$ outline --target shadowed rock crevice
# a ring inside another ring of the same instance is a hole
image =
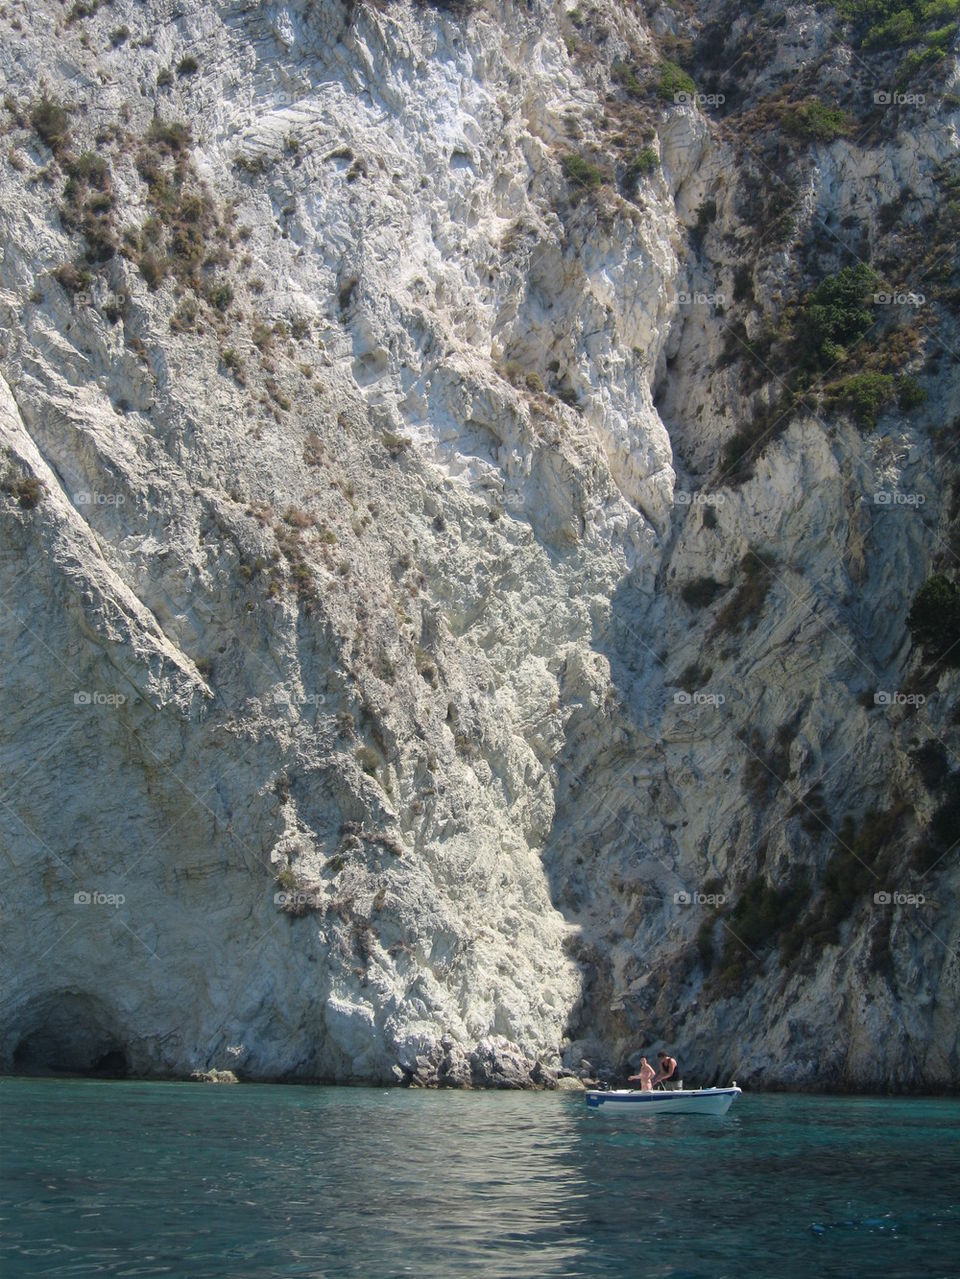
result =
[[[61,993],[41,997],[32,1003],[22,1015],[22,1023],[28,1028],[14,1048],[9,1066],[13,1073],[33,1075],[63,1074],[118,1078],[126,1077],[130,1072],[128,1052],[114,1016],[102,1001],[88,995]]]

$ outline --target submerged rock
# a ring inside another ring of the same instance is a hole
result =
[[[213,1070],[202,1071],[198,1070],[191,1073],[190,1078],[195,1081],[199,1082],[221,1084],[235,1084],[239,1082],[238,1078],[232,1071],[211,1069]]]

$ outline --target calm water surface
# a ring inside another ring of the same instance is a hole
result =
[[[4,1158],[0,1220],[4,1279],[26,1276],[166,1276],[239,1279],[309,1276],[313,1279],[589,1276],[688,1279],[725,1276],[902,1276],[953,1279],[960,1274],[960,1102],[744,1095],[724,1119],[668,1117],[642,1120],[587,1113],[581,1095],[420,1092],[245,1085],[239,1086],[0,1079]]]

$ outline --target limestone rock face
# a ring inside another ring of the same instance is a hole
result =
[[[758,874],[785,885],[798,867],[816,884],[844,815],[885,807],[896,790],[920,832],[937,804],[910,760],[924,742],[955,743],[950,673],[915,701],[868,710],[862,694],[904,688],[912,655],[904,618],[948,523],[932,426],[956,414],[957,368],[943,358],[919,413],[887,415],[871,436],[842,416],[797,413],[740,483],[712,466],[749,404],[723,356],[728,324],[702,296],[728,291],[753,229],[738,206],[737,150],[695,102],[659,102],[650,144],[656,159],[634,181],[605,159],[619,62],[655,53],[671,15],[597,4],[593,37],[558,4],[485,3],[469,13],[404,3],[117,1],[79,15],[50,0],[2,31],[0,59],[7,95],[0,217],[0,627],[6,659],[0,702],[4,922],[0,1065],[191,1076],[552,1087],[669,1042],[687,1078],[898,1088],[946,1087],[957,1073],[958,863],[949,855],[921,878],[871,882],[831,940],[792,967],[761,946],[736,984],[702,957],[736,927],[724,913]],[[923,194],[956,146],[955,116],[880,143],[824,146],[804,198],[810,219],[868,201],[871,217],[909,181]],[[762,599],[740,630],[723,616],[751,548],[765,548]],[[785,74],[829,42],[812,9],[769,72]],[[764,257],[766,310],[796,275],[788,253]],[[689,235],[709,197],[715,216],[696,254]],[[922,494],[923,503],[876,506],[877,491]],[[925,897],[923,905],[873,902],[873,890]]]

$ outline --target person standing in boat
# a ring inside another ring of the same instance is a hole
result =
[[[661,1084],[665,1090],[679,1090],[681,1084],[677,1074],[678,1061],[665,1051],[660,1051],[658,1055],[659,1061],[659,1069],[652,1081],[653,1085]]]
[[[648,1062],[646,1057],[642,1057],[639,1072],[635,1075],[629,1076],[627,1082],[629,1083],[640,1082],[640,1091],[652,1091],[652,1086],[655,1073],[653,1068]]]

